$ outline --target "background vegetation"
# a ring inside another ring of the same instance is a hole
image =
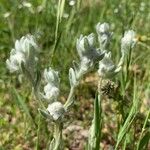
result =
[[[111,46],[110,48],[115,59],[114,61],[118,61],[120,54],[120,40],[125,30],[134,29],[138,35],[139,41],[132,54],[132,62],[129,71],[129,78],[124,94],[126,101],[119,101],[112,99],[107,93],[102,103],[103,113],[103,121],[101,147],[107,150],[116,144],[118,133],[121,125],[120,117],[121,119],[120,110],[122,104],[125,117],[124,115],[123,124],[126,120],[126,117],[130,112],[135,100],[138,100],[138,105],[133,113],[135,116],[131,118],[132,122],[128,127],[124,139],[121,143],[120,150],[125,146],[125,149],[134,150],[139,141],[142,141],[140,145],[142,149],[147,149],[150,136],[150,132],[149,128],[150,124],[149,118],[150,106],[150,34],[150,2],[147,0],[113,0],[81,0],[75,1],[75,5],[71,6],[68,0],[64,1],[49,0],[32,0],[28,1],[20,0],[1,0],[0,3],[0,86],[0,149],[5,150],[21,150],[42,149],[46,149],[50,130],[50,125],[46,127],[46,121],[43,119],[39,119],[38,106],[31,91],[30,86],[23,77],[15,74],[10,74],[6,67],[5,62],[9,55],[10,51],[14,46],[14,42],[22,36],[30,33],[34,35],[38,41],[41,51],[40,56],[42,65],[41,70],[48,66],[52,66],[59,71],[61,78],[61,95],[60,99],[63,103],[65,101],[69,91],[68,70],[72,65],[72,60],[77,60],[76,47],[76,40],[80,34],[86,35],[95,31],[95,25],[99,22],[109,22],[111,29],[114,33]],[[83,80],[80,86],[76,92],[76,101],[74,107],[68,115],[66,120],[66,124],[64,132],[65,145],[66,149],[77,149],[82,150],[84,145],[86,144],[88,131],[93,115],[93,100],[95,96],[97,81],[97,74],[91,72]],[[116,90],[121,96],[122,92],[118,90],[119,84],[115,82],[115,88],[113,90],[114,94]],[[64,2],[64,9],[63,10],[63,2]]]

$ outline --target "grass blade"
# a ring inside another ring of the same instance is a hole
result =
[[[144,146],[147,144],[150,138],[150,132],[149,131],[143,136],[143,133],[144,133],[146,127],[146,124],[147,124],[150,115],[150,111],[148,113],[146,117],[140,136],[137,146],[137,150],[141,150],[141,149],[144,149]],[[143,137],[142,137],[143,136]]]
[[[50,61],[51,59],[50,63],[51,63],[56,49],[56,47],[58,43],[57,40],[58,42],[58,35],[59,25],[61,21],[63,15],[65,4],[65,0],[59,0],[58,2],[57,13],[56,26],[55,33],[55,37],[54,44],[51,55],[51,57]]]
[[[139,145],[137,149],[138,150],[147,150],[147,146],[149,142],[150,138],[150,132],[147,132],[140,141]]]
[[[88,150],[99,150],[100,146],[101,129],[101,113],[102,115],[101,110],[101,99],[100,95],[96,94],[96,97],[94,103],[94,117],[92,121],[92,124],[90,130],[90,134],[88,144]]]
[[[136,77],[134,79],[133,97],[133,103],[128,116],[126,120],[125,121],[125,122],[121,128],[118,135],[117,142],[115,148],[115,150],[117,150],[118,147],[123,138],[128,132],[129,129],[133,122],[135,118],[137,113],[138,101],[137,92]]]
[[[17,89],[13,88],[13,93],[15,96],[16,97],[15,100],[21,110],[23,110],[25,113],[30,119],[35,126],[36,126],[36,124],[33,118],[32,114],[31,114],[29,109],[25,102],[24,98],[22,98],[16,90]]]

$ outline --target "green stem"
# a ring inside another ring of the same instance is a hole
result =
[[[65,104],[64,103],[65,110],[69,110],[67,109],[70,107],[74,101],[73,99],[75,90],[76,87],[74,86],[72,86],[70,90],[70,91],[69,95]]]
[[[11,33],[12,41],[15,42],[14,29],[14,23],[11,23],[14,21],[10,20],[10,18],[7,19],[8,23],[8,26]]]
[[[131,63],[132,53],[132,49],[130,47],[129,52],[129,56],[127,57],[126,70],[126,74],[125,85],[125,89],[129,78],[129,68]]]
[[[55,126],[54,127],[54,134],[52,135],[54,135],[49,147],[49,150],[62,150],[62,146],[63,148],[62,143],[62,135],[63,123],[61,122],[56,122]]]
[[[39,116],[38,122],[37,135],[36,148],[36,150],[39,150],[39,137],[40,133],[41,121],[41,115],[39,114],[38,118]]]
[[[61,0],[58,1],[57,12],[57,16],[56,23],[55,36],[54,44],[51,55],[50,64],[51,64],[53,59],[56,48],[58,37],[59,24],[61,20],[60,19],[60,13],[61,7],[60,9],[61,5]]]
[[[88,150],[98,150],[100,149],[100,145],[101,131],[101,126],[102,122],[101,124],[102,119],[101,118],[102,114],[101,103],[101,94],[100,96],[101,91],[100,93],[102,83],[102,79],[100,79],[98,85],[98,94],[97,92],[96,97],[94,101],[94,117],[92,121],[92,124],[90,130],[90,135],[88,141]]]
[[[77,0],[77,10],[79,10],[81,4],[81,0]]]

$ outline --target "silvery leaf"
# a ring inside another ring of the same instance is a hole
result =
[[[47,119],[50,118],[48,119],[52,118],[50,114],[49,115],[48,111],[44,110],[39,108],[38,110],[43,117]]]
[[[79,71],[80,67],[80,65],[75,61],[73,61],[73,66],[75,73],[75,74]]]
[[[75,71],[74,72],[73,68],[70,68],[69,71],[69,78],[71,87],[76,85],[77,83]]]

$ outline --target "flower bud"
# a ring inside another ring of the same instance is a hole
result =
[[[31,35],[26,35],[28,36],[23,36],[20,40],[16,40],[15,44],[15,48],[11,50],[10,54],[10,58],[6,60],[6,62],[7,66],[10,71],[10,72],[21,71],[22,71],[23,67],[22,69],[21,64],[22,62],[25,68],[30,74],[33,77],[35,66],[37,62],[38,59],[37,59],[38,47],[35,41],[33,36]]]
[[[88,57],[92,57],[90,56],[93,51],[94,53],[94,46],[95,38],[93,33],[87,36],[80,35],[80,38],[78,39],[77,40],[76,46],[78,54],[79,54],[80,58],[84,57],[84,56]]]
[[[7,67],[10,71],[12,73],[16,71],[21,70],[21,63],[24,62],[25,62],[25,60],[24,56],[20,53],[15,53],[17,54],[11,54],[9,59],[6,60],[6,63]],[[14,49],[10,52],[12,53],[14,50]]]
[[[55,100],[56,102],[59,95],[59,91],[60,92],[59,88],[52,85],[48,83],[45,87],[44,85],[44,91],[45,95],[44,93],[44,98],[50,103],[54,102]]]
[[[110,28],[108,23],[105,23],[105,22],[101,24],[100,22],[96,25],[96,29],[98,34],[102,34],[107,33],[105,34],[109,33]]]
[[[48,68],[50,69],[45,69],[44,72],[44,77],[46,82],[53,84],[57,86],[59,86],[60,78],[59,80],[58,72],[53,70],[52,68]]]
[[[45,69],[44,72],[44,78],[47,84],[44,86],[44,93],[43,98],[47,100],[48,102],[49,103],[53,103],[51,102],[57,101],[57,99],[59,95],[60,90],[59,89],[59,84],[60,80],[58,74],[59,73],[51,68],[47,68],[49,69]]]
[[[123,38],[121,40],[121,50],[123,55],[125,54],[129,54],[128,53],[131,48],[133,48],[137,41],[136,37],[136,33],[132,30],[128,30],[130,31],[126,31],[124,34]]]
[[[99,45],[100,43],[100,48],[103,50],[107,50],[109,46],[112,34],[112,32],[110,32],[110,28],[108,23],[102,23],[101,25],[100,21],[96,26],[96,30],[98,35]]]
[[[63,116],[65,112],[64,105],[63,107],[62,103],[58,102],[54,102],[54,103],[48,105],[48,106],[47,110],[55,121],[62,117],[63,117]]]

